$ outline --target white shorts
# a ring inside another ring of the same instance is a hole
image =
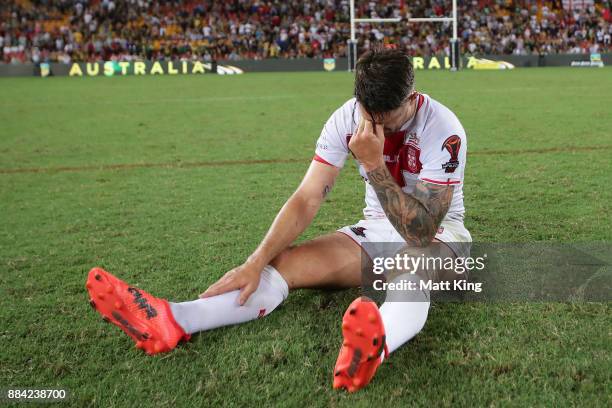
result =
[[[350,237],[367,252],[370,258],[394,256],[399,249],[406,244],[405,241],[392,225],[386,217],[381,219],[368,219],[359,221],[356,225],[342,227],[338,231]],[[444,220],[441,224],[434,238],[444,243],[454,252],[457,257],[468,257],[472,239],[470,234],[461,221]],[[397,243],[397,246],[389,245],[389,243]],[[365,247],[363,243],[368,243]]]

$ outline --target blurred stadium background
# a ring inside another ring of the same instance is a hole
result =
[[[346,58],[350,26],[349,0],[287,1],[241,0],[237,1],[89,0],[11,0],[0,3],[0,59],[6,63],[42,62],[127,61],[138,59],[155,60],[228,60],[283,58]],[[462,53],[473,55],[512,54],[604,53],[611,51],[612,19],[609,0],[478,0],[464,1],[458,0],[458,32]],[[450,54],[451,22],[440,23],[382,24],[360,24],[357,29],[360,53],[376,42],[407,48],[415,56]],[[452,15],[452,0],[388,0],[384,1],[355,1],[355,16],[362,18],[411,18],[443,17]]]
[[[70,406],[392,406],[611,406],[610,303],[492,303],[434,304],[424,331],[389,360],[366,389],[352,396],[331,390],[331,372],[341,337],[338,318],[359,291],[299,291],[265,320],[204,333],[168,355],[152,359],[140,353],[116,328],[102,324],[89,307],[84,286],[86,272],[96,264],[155,294],[173,300],[188,300],[246,257],[258,243],[278,209],[297,186],[312,157],[316,140],[327,117],[352,94],[352,75],[347,72],[347,41],[350,36],[350,1],[225,1],[1,0],[0,5],[0,273],[0,386],[68,388]],[[414,59],[417,88],[449,106],[461,120],[470,139],[465,189],[466,225],[477,242],[611,242],[610,179],[612,69],[591,67],[612,64],[610,0],[527,1],[457,0],[458,35],[463,67],[459,72],[448,72],[452,23],[406,23],[411,18],[451,16],[452,1],[355,1],[357,18],[401,18],[399,23],[357,24],[358,53],[378,43],[407,48]],[[350,163],[304,238],[308,239],[359,219],[363,201],[363,184]],[[156,75],[108,77],[124,72]],[[197,72],[207,75],[165,75]]]

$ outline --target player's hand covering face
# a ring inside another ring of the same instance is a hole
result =
[[[370,171],[384,164],[383,158],[384,140],[384,127],[380,124],[374,125],[371,121],[362,118],[356,132],[350,140],[348,146],[357,159],[362,165],[366,171]]]

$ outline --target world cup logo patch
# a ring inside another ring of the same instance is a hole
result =
[[[450,160],[442,165],[442,167],[446,173],[454,173],[459,164],[458,157],[460,149],[461,143],[460,137],[456,135],[452,135],[445,140],[441,150],[445,149],[449,152],[450,156]]]

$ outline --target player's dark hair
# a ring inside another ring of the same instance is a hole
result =
[[[370,115],[376,120],[383,114],[399,107],[413,91],[414,81],[414,72],[412,64],[406,53],[398,49],[375,48],[363,54],[359,59],[356,65],[354,94],[357,100]]]

